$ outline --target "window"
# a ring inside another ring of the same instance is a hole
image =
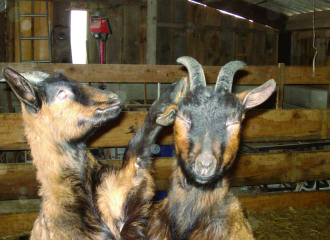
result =
[[[72,63],[77,64],[86,64],[87,62],[87,52],[86,48],[87,32],[87,11],[81,10],[72,10],[71,13],[71,45],[72,59]]]

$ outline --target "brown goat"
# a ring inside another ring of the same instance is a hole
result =
[[[115,94],[91,88],[69,79],[59,72],[53,75],[39,72],[31,72],[20,74],[9,68],[3,68],[3,75],[21,102],[22,108],[22,114],[26,136],[30,146],[34,164],[37,168],[37,178],[41,185],[39,193],[42,199],[41,209],[32,231],[30,239],[144,239],[144,234],[143,230],[149,213],[150,200],[153,195],[153,183],[148,168],[150,164],[150,148],[162,126],[156,125],[156,120],[167,115],[172,115],[172,110],[165,110],[169,105],[178,102],[184,96],[186,84],[184,80],[170,86],[153,105],[142,127],[132,139],[125,154],[123,168],[115,169],[98,161],[86,150],[85,139],[101,126],[118,115],[121,109],[120,102]]]
[[[166,116],[158,120],[159,123],[166,125],[174,121],[174,137],[177,162],[174,168],[170,190],[167,198],[154,208],[150,220],[147,239],[175,239],[179,240],[188,239],[253,239],[253,233],[243,213],[239,202],[229,189],[229,185],[226,175],[228,168],[232,165],[238,149],[241,129],[241,123],[247,110],[264,102],[272,94],[276,87],[275,81],[271,80],[257,88],[238,95],[231,93],[231,87],[234,74],[240,68],[246,65],[242,62],[236,61],[226,64],[220,71],[217,83],[214,89],[207,87],[202,66],[191,57],[180,57],[177,62],[184,64],[188,68],[190,81],[190,90],[178,106],[172,106],[176,111],[176,116],[174,120],[168,120]]]

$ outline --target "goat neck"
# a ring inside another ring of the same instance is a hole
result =
[[[113,235],[106,225],[102,222],[93,203],[90,178],[93,171],[100,167],[98,163],[86,149],[84,140],[98,128],[118,115],[121,109],[120,103],[115,94],[94,89],[76,82],[59,73],[53,75],[39,74],[20,74],[9,68],[3,68],[3,74],[8,83],[21,102],[22,110],[22,115],[26,136],[31,149],[33,161],[37,168],[37,178],[41,185],[39,193],[42,199],[41,210],[32,230],[31,239],[114,239]]]

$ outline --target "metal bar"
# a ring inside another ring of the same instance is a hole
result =
[[[21,40],[47,40],[50,38],[48,37],[22,37]]]
[[[34,19],[32,16],[31,21],[31,37],[35,37],[34,30]],[[31,60],[32,60],[36,59],[34,57],[34,43],[35,43],[32,39],[31,44]],[[35,13],[34,6],[34,0],[32,0],[31,3],[31,14],[34,14]]]
[[[47,17],[47,14],[22,14],[19,16],[24,17]]]
[[[46,0],[46,7],[47,23],[48,38],[49,50],[49,62],[52,62],[52,44],[51,39],[50,26],[49,13],[48,4],[48,0]]]
[[[48,60],[24,60],[20,62],[24,63],[50,63],[50,61]]]

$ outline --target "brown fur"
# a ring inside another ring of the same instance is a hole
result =
[[[142,127],[132,139],[125,154],[123,168],[115,169],[100,162],[87,150],[84,141],[96,129],[119,114],[118,100],[114,94],[94,89],[77,83],[60,74],[56,74],[37,84],[33,85],[22,76],[10,69],[4,69],[4,76],[22,103],[22,114],[27,138],[31,148],[31,153],[37,169],[37,178],[41,185],[39,193],[42,199],[40,214],[35,222],[30,239],[143,239],[149,213],[150,201],[153,195],[153,182],[149,171],[150,159],[150,147],[161,128],[155,124],[155,119],[165,108],[168,101],[172,101],[171,97],[177,97],[176,93],[171,95],[171,90],[175,89],[175,85],[165,93],[166,97],[152,106],[153,111],[149,114]]]

